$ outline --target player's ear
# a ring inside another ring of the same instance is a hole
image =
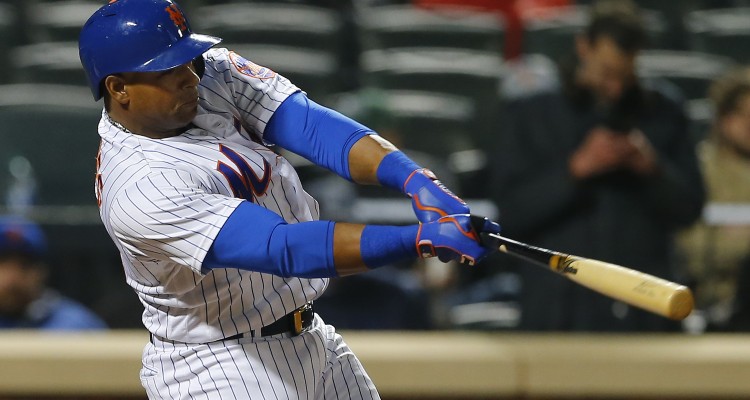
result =
[[[116,75],[110,75],[105,78],[104,85],[105,89],[108,93],[112,100],[118,103],[123,104],[127,104],[129,101],[129,96],[125,87],[126,82],[122,76]]]

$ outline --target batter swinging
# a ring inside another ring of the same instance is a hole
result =
[[[389,143],[364,126],[311,101],[287,79],[226,49],[213,48],[221,39],[193,33],[179,6],[170,0],[114,0],[94,13],[81,30],[79,53],[95,100],[104,99],[104,108],[98,130],[101,137],[96,185],[102,221],[120,252],[126,278],[144,305],[143,323],[152,335],[144,350],[141,381],[150,399],[379,399],[373,383],[341,337],[312,310],[312,302],[326,289],[328,278],[362,272],[402,259],[437,256],[444,261],[478,262],[490,252],[478,243],[478,233],[500,231],[496,224],[469,218],[466,204]],[[355,182],[393,187],[410,196],[420,224],[401,227],[319,222],[317,202],[305,192],[291,164],[268,147],[273,142]]]

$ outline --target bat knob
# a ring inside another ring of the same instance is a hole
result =
[[[501,243],[500,240],[494,237],[487,232],[482,232],[479,234],[480,238],[480,244],[485,247],[494,249],[498,249]]]
[[[676,320],[682,320],[688,316],[692,312],[694,305],[694,298],[691,290],[684,286],[682,286],[676,289],[669,300],[669,311],[667,316],[671,319]]]
[[[490,233],[498,233],[500,229],[498,225],[487,218],[479,215],[472,214],[470,217],[470,222],[475,231],[479,233],[480,244],[484,247],[497,250],[501,242],[499,240],[491,236]]]

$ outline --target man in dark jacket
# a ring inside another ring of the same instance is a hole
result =
[[[506,235],[548,248],[625,265],[666,279],[677,279],[669,259],[675,228],[691,223],[699,216],[704,200],[704,192],[695,154],[695,148],[688,135],[687,122],[682,106],[672,87],[642,82],[636,75],[636,58],[645,41],[645,33],[634,6],[624,1],[595,4],[588,27],[576,40],[576,60],[569,65],[560,65],[561,85],[557,88],[508,101],[501,135],[495,152],[494,187]],[[666,320],[628,307],[538,268],[522,265],[521,330],[652,331],[676,328]]]

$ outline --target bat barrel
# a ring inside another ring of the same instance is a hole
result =
[[[635,270],[600,261],[570,256],[560,262],[565,266],[556,269],[571,280],[598,292],[631,305],[638,307],[674,320],[681,320],[688,316],[693,309],[694,303],[692,292],[685,286]]]

